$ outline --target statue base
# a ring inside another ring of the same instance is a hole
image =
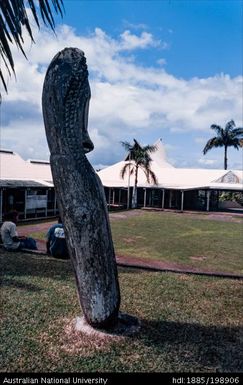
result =
[[[140,331],[141,327],[141,323],[138,318],[125,313],[119,312],[118,317],[118,321],[116,325],[106,330],[102,329],[95,328],[88,324],[84,317],[77,317],[75,324],[75,330],[83,333],[87,335],[99,337],[115,337],[130,336],[136,334]]]

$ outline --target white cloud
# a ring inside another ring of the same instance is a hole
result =
[[[198,160],[198,164],[199,163],[203,165],[214,165],[218,163],[218,160],[212,159],[201,158]]]
[[[162,58],[161,58],[157,60],[157,63],[162,66],[166,65],[167,61],[166,63],[166,59]]]
[[[95,151],[89,156],[94,164],[108,164],[119,160],[124,152],[119,142],[123,140],[131,140],[134,136],[143,142],[147,136],[152,135],[150,143],[162,136],[164,142],[168,142],[163,132],[178,133],[203,132],[210,136],[210,125],[214,122],[224,126],[227,121],[234,118],[236,125],[241,125],[242,111],[242,76],[232,78],[227,75],[221,74],[205,79],[195,78],[187,80],[178,78],[155,66],[147,67],[137,64],[134,55],[137,49],[157,49],[159,42],[149,33],[133,34],[128,30],[124,31],[117,39],[111,37],[98,27],[89,36],[80,36],[70,27],[65,25],[57,28],[57,37],[45,29],[40,33],[34,32],[36,44],[32,45],[25,35],[27,60],[15,49],[14,54],[16,66],[17,82],[13,78],[8,82],[9,94],[4,96],[2,107],[2,114],[9,117],[2,122],[2,147],[10,147],[26,158],[35,155],[39,158],[46,158],[48,153],[41,113],[41,102],[42,86],[46,69],[54,55],[67,46],[81,48],[85,53],[89,70],[92,96],[91,100],[89,120],[89,131],[95,145]],[[21,104],[23,111],[17,119],[13,112]],[[171,147],[169,156],[174,159],[177,151]],[[198,163],[212,165],[211,160],[203,159]],[[30,114],[34,111],[35,115],[30,120]],[[12,118],[10,110],[10,104],[12,111]]]
[[[152,34],[146,32],[142,32],[140,36],[133,34],[128,30],[125,30],[121,35],[121,41],[119,51],[126,50],[133,50],[137,48],[141,48],[142,49],[146,48],[150,46],[155,47],[160,45],[160,41],[155,41]]]
[[[123,24],[124,28],[127,28],[135,30],[142,30],[140,29],[144,30],[149,28],[148,27],[146,24],[142,23],[138,23],[136,24],[128,22],[130,21],[124,20],[123,19]]]
[[[4,147],[12,150],[20,154],[26,159],[30,158],[35,159],[48,159],[49,153],[47,144],[43,125],[41,119],[37,120],[30,120],[27,119],[23,120],[15,120],[11,121],[7,127],[2,127],[1,133],[2,139],[2,143],[5,143]]]

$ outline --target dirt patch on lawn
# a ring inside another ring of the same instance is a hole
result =
[[[176,216],[184,216],[188,217],[192,219],[209,220],[227,222],[239,223],[243,224],[243,213],[211,212],[186,211],[181,212],[177,210],[173,210],[165,209],[166,210],[158,209],[147,208],[145,209],[136,209],[119,212],[109,213],[110,220],[121,220],[126,219],[132,217],[142,216],[146,212],[152,212],[157,215],[170,214]]]
[[[205,256],[194,256],[190,257],[191,260],[198,261],[202,261],[207,259],[207,257]]]
[[[121,220],[126,219],[131,217],[140,216],[144,214],[144,211],[139,209],[133,209],[135,210],[130,210],[119,212],[111,212],[109,213],[109,217],[111,221],[116,220]]]
[[[119,342],[124,338],[122,337],[99,336],[97,339],[97,335],[89,335],[81,332],[77,330],[75,326],[77,319],[61,318],[56,320],[55,321],[55,325],[50,326],[49,330],[45,332],[40,335],[40,339],[42,344],[46,345],[46,349],[47,353],[52,359],[58,361],[60,353],[65,353],[71,355],[79,355],[84,357],[89,357],[98,352],[102,351],[102,352],[110,350],[112,343]],[[59,334],[55,336],[56,330],[60,330]]]
[[[220,212],[211,212],[187,211],[183,211],[183,212],[176,210],[167,209],[161,210],[163,209],[157,209],[147,208],[145,209],[141,209],[140,211],[144,213],[144,211],[157,213],[159,215],[163,215],[163,213],[170,214],[176,216],[184,216],[188,217],[192,219],[209,220],[226,222],[230,222],[243,224],[243,213]],[[139,211],[140,210],[133,210],[135,211]]]

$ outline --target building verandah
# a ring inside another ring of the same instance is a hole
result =
[[[180,211],[192,210],[199,211],[218,211],[227,210],[227,208],[223,208],[220,201],[220,195],[224,192],[232,192],[232,190],[206,189],[194,189],[188,190],[153,187],[138,187],[137,192],[137,198],[138,208],[145,208],[166,209]],[[38,219],[54,217],[58,215],[58,211],[57,200],[54,187],[22,187],[17,186],[14,188],[0,186],[0,222],[2,219],[2,215],[7,212],[14,209],[18,211],[20,215],[20,220]],[[131,208],[132,192],[132,187],[129,188],[129,195],[128,188],[120,187],[106,187],[104,188],[108,209],[118,210]],[[241,189],[233,191],[241,194],[243,199],[243,191]],[[235,209],[238,209],[236,204]],[[243,205],[241,209],[243,211]]]
[[[12,188],[5,186],[0,188],[0,222],[4,214],[12,210],[17,210],[19,214],[19,219],[22,220],[35,219],[49,217],[55,217],[58,213],[57,201],[55,191],[53,187],[44,188],[43,186],[39,187],[22,187],[17,186]]]
[[[156,142],[157,151],[152,154],[151,167],[158,180],[157,186],[148,183],[143,172],[139,169],[138,179],[137,198],[138,208],[149,207],[161,209],[169,209],[182,211],[189,210],[213,211],[227,209],[226,205],[222,206],[219,197],[224,192],[243,194],[243,170],[192,169],[175,168],[166,161],[162,142]],[[57,202],[50,165],[47,161],[30,160],[25,162],[18,154],[8,150],[0,150],[0,222],[3,214],[13,209],[18,210],[22,220],[52,217],[58,215]],[[134,184],[134,175],[128,175],[123,179],[120,175],[126,161],[122,161],[96,172],[104,187],[107,203],[109,209],[124,209],[131,208],[132,193]]]
[[[233,192],[232,190],[212,189],[208,188],[200,189],[176,189],[153,187],[138,187],[137,192],[137,208],[146,208],[168,209],[182,211],[186,210],[207,211],[222,211],[222,206],[220,202],[220,195],[224,192]],[[130,187],[130,194],[128,194],[128,188],[110,187],[105,187],[105,192],[108,208],[117,209],[122,209],[131,208],[132,187]],[[233,191],[242,194],[243,199],[243,193],[242,189]],[[236,209],[238,206],[236,203]]]

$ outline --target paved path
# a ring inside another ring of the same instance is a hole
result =
[[[193,267],[171,262],[165,262],[161,261],[129,256],[116,255],[117,264],[120,266],[135,268],[139,268],[148,270],[153,271],[162,271],[178,273],[183,274],[192,274],[209,276],[226,278],[239,279],[243,279],[243,275],[228,273],[217,271],[210,271],[205,269]],[[39,232],[43,233],[47,233],[48,229],[53,224],[57,221],[50,221],[43,223],[31,224],[18,227],[18,231],[19,235],[25,235],[34,234]],[[121,220],[127,218],[128,216],[141,215],[143,210],[131,210],[133,211],[118,213],[110,213],[111,220]],[[41,240],[36,237],[38,249],[39,254],[46,254],[46,244],[45,240]],[[224,217],[226,220],[230,218],[226,219],[224,214]]]

